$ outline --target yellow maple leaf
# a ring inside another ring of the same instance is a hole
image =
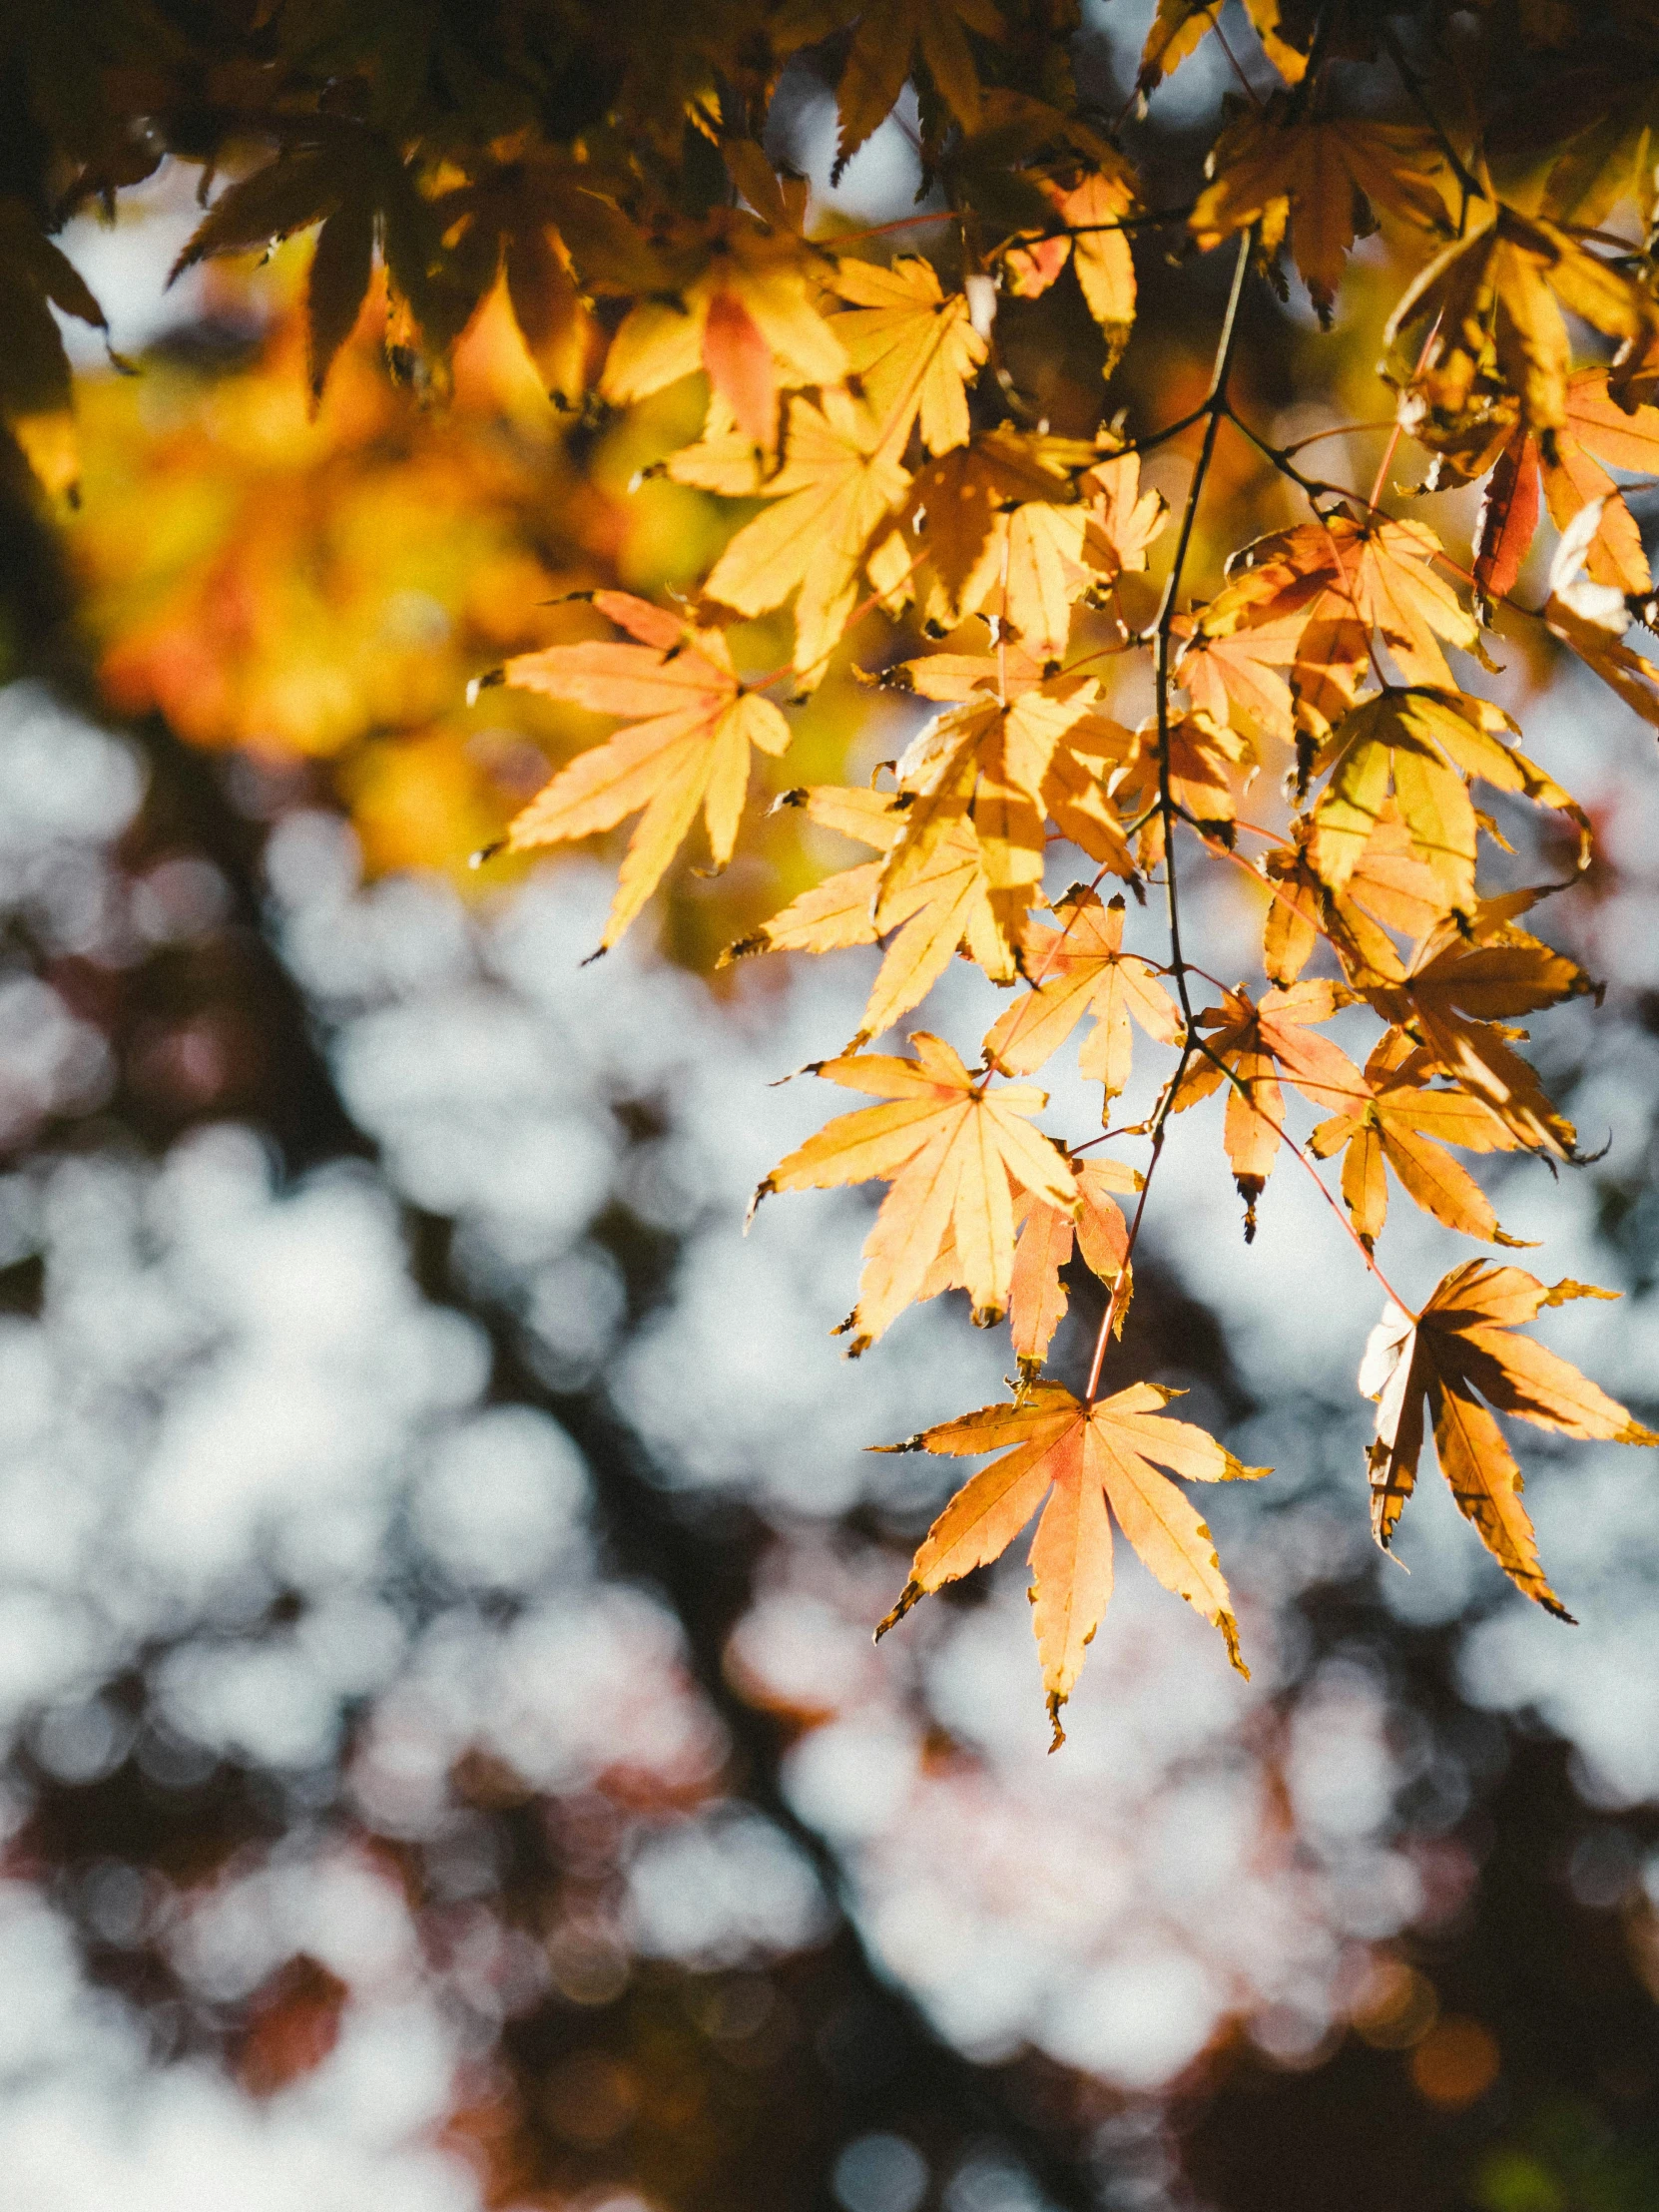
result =
[[[705,582],[706,596],[749,617],[768,612],[797,592],[795,673],[798,689],[809,689],[820,680],[856,604],[858,576],[875,535],[908,486],[908,473],[884,451],[866,412],[847,392],[830,389],[817,404],[798,395],[790,400],[782,465],[760,488],[775,503],[736,533]]]
[[[847,1323],[854,1358],[876,1341],[904,1308],[919,1297],[947,1235],[978,1326],[990,1326],[1006,1312],[1014,1250],[1013,1193],[1022,1189],[1071,1214],[1078,1206],[1070,1163],[1053,1142],[1028,1122],[1046,1103],[1046,1093],[1024,1084],[988,1091],[988,1072],[972,1076],[949,1045],[925,1032],[912,1033],[915,1059],[863,1054],[819,1063],[812,1073],[890,1102],[838,1117],[776,1167],[757,1188],[754,1204],[770,1192],[826,1188],[879,1178],[891,1184],[866,1243],[857,1307]]]
[[[845,356],[829,320],[819,311],[809,278],[813,254],[799,237],[775,230],[741,209],[715,210],[694,238],[663,249],[665,269],[661,294],[637,299],[612,338],[600,386],[602,394],[617,405],[641,399],[702,368],[753,445],[770,448],[777,443],[779,390],[785,386],[833,384],[845,373]]]
[[[717,867],[731,859],[749,782],[751,746],[780,755],[790,743],[790,728],[775,704],[744,687],[734,669],[725,637],[621,592],[595,592],[594,606],[638,643],[624,645],[594,640],[516,656],[495,680],[596,711],[630,718],[628,728],[568,764],[509,826],[507,849],[523,850],[592,835],[643,810],[628,846],[600,949],[613,945],[653,892],[701,808]]]
[[[850,259],[840,261],[831,284],[849,306],[830,321],[876,429],[881,450],[897,460],[918,417],[922,443],[936,455],[967,442],[971,427],[965,389],[987,357],[987,340],[973,325],[967,299],[961,292],[944,293],[931,264],[917,257],[902,257],[889,268]]]
[[[963,943],[994,981],[1011,981],[1013,970],[990,909],[982,858],[971,821],[954,823],[923,867],[907,877],[898,892],[882,899],[883,861],[868,861],[843,870],[804,893],[750,935],[728,947],[717,964],[763,951],[794,950],[818,953],[889,940],[848,1053],[919,1005]],[[888,852],[903,831],[903,798],[842,787],[821,787],[782,794],[778,806],[802,808],[814,821]]]
[[[1445,248],[1415,277],[1392,310],[1384,335],[1389,348],[1424,321],[1433,325],[1413,368],[1397,355],[1392,373],[1400,391],[1400,421],[1422,443],[1455,443],[1486,418],[1493,384],[1515,395],[1525,424],[1540,434],[1548,451],[1567,420],[1567,388],[1571,354],[1563,307],[1615,340],[1649,340],[1659,328],[1659,308],[1636,282],[1551,224],[1492,200],[1471,206],[1468,233]]]

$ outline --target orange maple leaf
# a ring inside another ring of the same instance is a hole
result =
[[[1015,1446],[968,1481],[939,1515],[916,1554],[905,1589],[875,1633],[883,1636],[921,1596],[999,1557],[1042,1506],[1031,1550],[1033,1618],[1055,1747],[1065,1740],[1060,1718],[1112,1593],[1113,1577],[1112,1517],[1155,1577],[1222,1631],[1232,1663],[1246,1678],[1231,1601],[1206,1524],[1158,1465],[1190,1480],[1256,1479],[1271,1470],[1245,1466],[1203,1430],[1161,1413],[1178,1391],[1142,1382],[1088,1405],[1057,1384],[1039,1382],[1014,1403],[990,1406],[936,1426],[887,1450],[921,1450],[964,1457]]]
[[[1009,1308],[1011,1341],[1023,1381],[1028,1382],[1041,1367],[1054,1333],[1068,1308],[1068,1295],[1061,1276],[1076,1247],[1090,1270],[1104,1285],[1113,1286],[1129,1262],[1128,1224],[1114,1194],[1138,1192],[1144,1179],[1135,1171],[1116,1161],[1092,1158],[1077,1163],[1076,1188],[1079,1208],[1076,1220],[1042,1200],[1021,1200],[1024,1215],[1016,1242]],[[1120,1337],[1129,1302],[1126,1295],[1118,1299],[1114,1331]]]
[[[1345,1152],[1342,1192],[1361,1241],[1371,1250],[1384,1223],[1387,1205],[1386,1169],[1390,1166],[1413,1201],[1448,1228],[1489,1242],[1514,1244],[1499,1228],[1489,1200],[1467,1172],[1442,1149],[1446,1144],[1481,1153],[1518,1150],[1521,1142],[1487,1104],[1459,1089],[1430,1089],[1422,1079],[1435,1070],[1431,1056],[1395,1029],[1383,1035],[1364,1070],[1373,1096],[1354,1111],[1332,1117],[1313,1131],[1309,1148],[1321,1158]]]
[[[1442,183],[1445,165],[1431,134],[1419,128],[1379,123],[1355,117],[1288,117],[1275,102],[1266,109],[1244,114],[1226,128],[1209,155],[1205,171],[1213,179],[1192,210],[1190,225],[1200,250],[1210,250],[1237,231],[1260,224],[1264,249],[1275,252],[1288,226],[1292,253],[1322,321],[1328,326],[1346,256],[1360,231],[1377,228],[1371,210],[1384,210],[1423,230],[1445,236],[1447,209]]]
[[[992,980],[1010,981],[1014,972],[989,904],[983,860],[971,821],[954,822],[923,867],[911,874],[895,894],[881,898],[884,861],[877,859],[846,868],[802,894],[760,928],[723,951],[717,964],[762,951],[791,950],[819,953],[890,939],[855,1035],[846,1048],[851,1053],[921,1002],[963,943]],[[888,852],[904,832],[904,797],[830,786],[785,793],[774,806],[802,808],[814,821]]]
[[[1391,1304],[1373,1333],[1360,1374],[1361,1392],[1379,1401],[1376,1439],[1369,1448],[1373,1529],[1379,1544],[1387,1549],[1407,1497],[1413,1492],[1426,1423],[1431,1425],[1440,1465],[1460,1509],[1516,1586],[1557,1617],[1572,1620],[1544,1577],[1531,1522],[1520,1501],[1521,1473],[1489,1406],[1569,1437],[1658,1445],[1659,1434],[1645,1427],[1564,1360],[1513,1332],[1547,1306],[1585,1297],[1618,1296],[1567,1280],[1549,1288],[1517,1268],[1477,1260],[1464,1263],[1444,1277],[1416,1321]]]
[[[948,1234],[953,1238],[960,1277],[970,1295],[976,1326],[990,1326],[1006,1312],[1014,1247],[1013,1193],[1023,1189],[1068,1213],[1078,1206],[1071,1165],[1053,1141],[1028,1125],[1046,1103],[1046,1093],[1025,1084],[988,1092],[988,1074],[971,1075],[948,1043],[919,1030],[911,1035],[915,1059],[861,1054],[819,1063],[812,1073],[891,1102],[838,1117],[776,1167],[757,1188],[754,1204],[771,1191],[821,1189],[878,1178],[892,1184],[865,1245],[857,1308],[847,1323],[854,1358],[879,1338],[901,1310],[919,1297]]]
[[[522,850],[593,835],[644,810],[627,848],[600,949],[613,945],[650,896],[702,808],[715,865],[724,866],[731,858],[749,783],[751,746],[776,756],[790,744],[790,727],[775,704],[743,687],[724,637],[622,592],[593,593],[594,607],[639,643],[584,642],[520,655],[507,663],[494,680],[596,711],[633,718],[627,728],[568,764],[514,820],[505,838],[507,849]]]
[[[1310,1099],[1329,1110],[1352,1111],[1370,1096],[1365,1079],[1349,1057],[1330,1039],[1313,1034],[1308,1025],[1329,1019],[1353,995],[1334,982],[1314,981],[1268,992],[1258,1005],[1242,984],[1226,994],[1224,1002],[1197,1015],[1198,1027],[1211,1033],[1189,1060],[1172,1097],[1171,1111],[1183,1111],[1228,1083],[1224,1142],[1241,1196],[1246,1200],[1245,1238],[1254,1240],[1256,1203],[1271,1173],[1282,1139],[1286,1114],[1279,1069]]]
[[[1373,975],[1355,980],[1375,1010],[1427,1047],[1440,1071],[1491,1108],[1524,1147],[1569,1159],[1576,1154],[1576,1132],[1544,1093],[1534,1069],[1511,1049],[1509,1040],[1526,1034],[1509,1026],[1510,1018],[1600,990],[1576,963],[1516,925],[1513,917],[1533,901],[1533,892],[1483,901],[1469,921],[1446,920],[1425,940],[1407,968],[1389,948]]]
[[[1155,1041],[1178,1045],[1185,1031],[1180,1013],[1145,956],[1121,951],[1125,906],[1121,893],[1104,905],[1093,890],[1076,887],[1054,906],[1058,931],[1028,920],[1021,933],[1021,964],[1034,987],[1005,1010],[983,1041],[986,1060],[1010,1074],[1030,1074],[1051,1057],[1087,1012],[1096,1020],[1079,1056],[1079,1069],[1085,1079],[1102,1081],[1108,1105],[1126,1086],[1131,1072],[1131,1014]]]

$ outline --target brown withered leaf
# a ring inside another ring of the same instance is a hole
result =
[[[1043,1507],[1031,1550],[1033,1619],[1056,1749],[1065,1740],[1060,1716],[1110,1598],[1113,1578],[1112,1518],[1153,1575],[1222,1631],[1233,1666],[1246,1675],[1230,1598],[1208,1529],[1187,1499],[1157,1466],[1188,1480],[1257,1479],[1271,1470],[1245,1466],[1203,1430],[1162,1414],[1177,1392],[1145,1382],[1087,1405],[1057,1384],[1038,1382],[1014,1403],[991,1406],[938,1425],[890,1449],[968,1456],[1014,1447],[968,1481],[939,1515],[916,1554],[904,1591],[876,1632],[878,1640],[924,1595],[998,1557]]]
[[[1271,990],[1257,1004],[1242,984],[1197,1016],[1198,1028],[1209,1033],[1183,1070],[1171,1102],[1171,1111],[1184,1111],[1226,1083],[1228,1094],[1223,1138],[1240,1194],[1246,1200],[1245,1241],[1254,1240],[1257,1205],[1284,1138],[1285,1108],[1280,1071],[1313,1102],[1329,1111],[1351,1112],[1370,1095],[1363,1075],[1340,1047],[1308,1026],[1329,1019],[1353,994],[1329,981],[1304,981],[1287,990]]]
[[[1387,1205],[1386,1169],[1390,1166],[1412,1200],[1448,1228],[1490,1242],[1508,1244],[1484,1191],[1442,1148],[1447,1145],[1482,1153],[1519,1149],[1519,1139],[1486,1104],[1461,1090],[1429,1087],[1424,1078],[1436,1072],[1430,1056],[1391,1029],[1373,1052],[1364,1073],[1372,1095],[1358,1110],[1329,1118],[1311,1134],[1310,1149],[1321,1158],[1344,1152],[1342,1192],[1357,1232],[1369,1250],[1383,1226]]]
[[[1369,1450],[1373,1529],[1379,1543],[1387,1548],[1415,1479],[1426,1427],[1431,1426],[1440,1465],[1459,1507],[1517,1588],[1560,1618],[1571,1619],[1543,1575],[1532,1524],[1520,1500],[1521,1474],[1491,1408],[1569,1437],[1658,1445],[1659,1434],[1645,1427],[1564,1360],[1515,1333],[1544,1307],[1577,1298],[1617,1296],[1575,1282],[1561,1282],[1551,1290],[1518,1268],[1472,1260],[1448,1273],[1415,1321],[1391,1304],[1372,1336],[1360,1374],[1361,1393],[1379,1400],[1376,1438]]]
[[[1104,905],[1094,890],[1076,887],[1054,906],[1058,930],[1029,919],[1020,937],[1021,970],[1033,988],[1006,1008],[983,1042],[987,1060],[1009,1074],[1030,1074],[1051,1057],[1087,1012],[1096,1021],[1080,1052],[1079,1067],[1085,1079],[1103,1082],[1107,1104],[1125,1088],[1131,1072],[1131,1013],[1148,1035],[1165,1044],[1179,1044],[1184,1033],[1182,1016],[1147,959],[1121,950],[1125,908],[1121,894]]]
[[[973,1076],[945,1042],[919,1030],[911,1035],[915,1059],[866,1054],[820,1062],[812,1073],[889,1102],[838,1117],[783,1161],[760,1183],[754,1203],[772,1191],[821,1189],[879,1178],[891,1184],[866,1243],[858,1304],[847,1324],[854,1358],[880,1337],[902,1309],[920,1296],[947,1236],[954,1239],[956,1269],[972,1301],[976,1326],[989,1326],[1006,1312],[1014,1248],[1014,1191],[1025,1190],[1069,1214],[1078,1208],[1073,1175],[1065,1154],[1028,1122],[1046,1104],[1046,1093],[1024,1084],[989,1092],[986,1075]]]
[[[725,637],[624,593],[603,591],[592,594],[593,606],[638,643],[585,642],[523,654],[505,664],[496,681],[600,712],[630,718],[628,726],[560,771],[508,828],[507,847],[522,850],[592,835],[643,810],[625,855],[600,949],[614,944],[654,890],[701,808],[716,867],[730,861],[748,789],[751,746],[776,756],[786,750],[792,734],[780,709],[739,681]]]

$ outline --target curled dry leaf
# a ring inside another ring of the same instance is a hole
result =
[[[1038,1383],[1014,1404],[990,1406],[934,1427],[894,1448],[966,1456],[1014,1447],[967,1482],[938,1517],[915,1556],[906,1587],[875,1633],[883,1636],[921,1596],[997,1558],[1043,1507],[1031,1551],[1033,1619],[1056,1748],[1065,1740],[1059,1718],[1110,1598],[1113,1578],[1112,1519],[1154,1576],[1222,1631],[1233,1665],[1246,1676],[1229,1593],[1206,1524],[1159,1466],[1187,1480],[1257,1479],[1271,1470],[1245,1466],[1203,1430],[1162,1414],[1177,1391],[1144,1382],[1087,1405],[1057,1384]]]
[[[1520,1269],[1472,1260],[1445,1275],[1416,1321],[1391,1304],[1373,1334],[1359,1378],[1360,1390],[1379,1401],[1376,1438],[1369,1451],[1374,1534],[1387,1549],[1415,1480],[1425,1428],[1431,1427],[1439,1463],[1460,1509],[1517,1588],[1563,1620],[1572,1619],[1544,1577],[1533,1528],[1521,1501],[1521,1474],[1491,1407],[1565,1436],[1658,1445],[1659,1434],[1645,1427],[1567,1362],[1515,1332],[1548,1304],[1609,1294],[1569,1281],[1550,1289]]]

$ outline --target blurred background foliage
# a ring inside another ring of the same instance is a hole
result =
[[[866,1644],[934,1501],[929,1470],[858,1458],[991,1371],[928,1314],[847,1382],[826,1343],[866,1217],[853,1199],[736,1241],[742,1195],[809,1107],[764,1086],[845,1032],[860,978],[714,957],[839,855],[770,820],[720,880],[676,869],[645,947],[584,971],[606,890],[592,862],[466,864],[598,721],[471,681],[514,651],[598,632],[571,592],[684,590],[745,512],[652,474],[703,413],[696,378],[619,417],[558,415],[498,296],[465,332],[443,407],[389,376],[373,298],[309,419],[296,295],[307,248],[196,275],[157,312],[195,179],[164,166],[111,231],[71,228],[136,373],[81,366],[79,506],[48,516],[20,465],[0,485],[0,1706],[8,1734],[0,1892],[0,2154],[22,2212],[195,2205],[602,2212],[1028,2212],[1095,2205],[1151,2212],[1642,2212],[1659,2200],[1659,1517],[1647,1468],[1542,1468],[1535,1495],[1586,1628],[1530,1623],[1429,1509],[1411,1582],[1354,1540],[1362,1429],[1349,1382],[1299,1324],[1311,1265],[1292,1206],[1243,1274],[1230,1195],[1198,1188],[1144,1271],[1125,1349],[1282,1477],[1228,1517],[1259,1677],[1237,1694],[1131,1579],[1061,1761],[1049,1763],[1024,1661],[1019,1568],[953,1594],[901,1652]],[[1607,853],[1549,919],[1613,987],[1549,1049],[1556,1095],[1620,1133],[1604,1162],[1535,1201],[1578,1269],[1633,1293],[1600,1339],[1612,1386],[1652,1409],[1659,783],[1649,738],[1514,624],[1506,679],[1594,800]],[[1358,256],[1335,332],[1253,290],[1241,403],[1335,478],[1370,483],[1392,413],[1376,369],[1388,273],[1377,240]],[[1219,302],[1217,271],[1140,247],[1141,334],[1105,402],[1150,425],[1202,396]],[[813,175],[825,227],[910,212],[914,133],[895,119],[829,193],[829,95],[804,67],[780,103],[780,154]],[[1090,430],[1103,404],[1096,335],[1067,283],[1001,311],[1008,371],[1055,428]],[[912,718],[837,672],[804,711],[777,787],[867,771]],[[1197,555],[1201,569],[1297,512],[1243,439],[1224,440]],[[1133,130],[1155,205],[1191,179],[1210,56]],[[1119,0],[1087,14],[1078,69],[1117,108],[1150,11]],[[919,641],[873,615],[836,667],[898,659]],[[788,659],[778,621],[737,633],[744,667]],[[1459,552],[1471,519],[1461,493],[1432,510]],[[1175,494],[1192,455],[1174,444],[1152,471]],[[1079,1281],[1068,1326],[1081,1345],[1099,1319]]]

